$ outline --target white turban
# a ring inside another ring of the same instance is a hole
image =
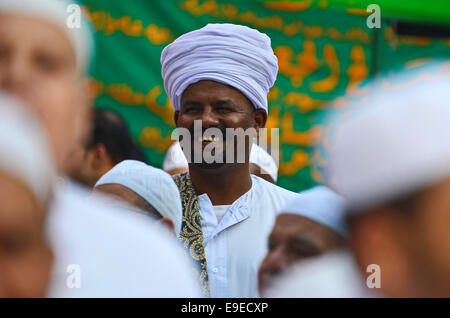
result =
[[[90,26],[85,19],[81,19],[80,28],[69,28],[67,23],[73,12],[69,10],[69,6],[75,4],[75,1],[57,0],[0,0],[0,13],[7,13],[25,16],[29,16],[44,20],[60,28],[65,33],[73,47],[75,54],[79,71],[83,73],[88,70],[94,46]]]
[[[368,104],[360,105],[344,119],[335,121],[336,129],[330,140],[330,146],[326,178],[331,187],[346,198],[352,210],[358,210],[395,199],[405,195],[411,194],[450,176],[450,76],[438,80],[430,81],[387,93],[378,88]],[[400,75],[395,82],[411,81],[413,79]],[[437,69],[425,69],[428,74],[436,74]]]
[[[176,235],[178,235],[181,228],[182,210],[181,201],[178,188],[170,175],[160,169],[155,168],[139,161],[131,160],[126,160],[121,162],[100,178],[95,185],[95,187],[105,184],[119,184],[124,186],[133,191],[144,199],[156,209],[163,217],[167,217],[173,221]]]
[[[237,89],[249,99],[255,108],[261,108],[268,112],[267,97],[269,90],[275,82],[278,70],[278,61],[272,50],[270,37],[254,29],[239,25],[229,24],[209,24],[202,28],[182,35],[164,49],[161,55],[162,75],[166,92],[170,99],[175,110],[179,112],[182,94],[188,86],[202,80],[210,80],[229,85]]]
[[[28,186],[40,204],[46,205],[49,201],[52,191],[52,186],[55,175],[50,149],[43,129],[40,124],[19,101],[8,95],[0,92],[0,169],[14,176]]]
[[[306,217],[329,228],[345,237],[347,236],[347,230],[345,224],[345,202],[343,198],[324,186],[318,186],[299,193],[300,196],[287,204],[281,211],[279,214],[294,214]]]
[[[266,171],[272,178],[276,182],[277,178],[278,168],[275,161],[271,155],[257,144],[253,144],[251,150],[249,162],[253,163]],[[163,171],[169,171],[179,169],[188,168],[188,162],[184,154],[179,142],[174,142],[169,148],[166,154],[165,159],[163,163]]]

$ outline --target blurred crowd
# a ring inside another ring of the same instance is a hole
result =
[[[0,297],[7,297],[450,297],[450,61],[431,61],[425,70],[434,77],[393,91],[382,90],[382,79],[373,79],[371,96],[355,107],[333,113],[327,120],[332,132],[326,141],[327,159],[324,184],[298,193],[276,186],[278,164],[266,149],[247,139],[244,163],[193,163],[180,141],[173,143],[166,155],[162,169],[148,165],[144,154],[133,140],[125,121],[116,113],[92,102],[86,80],[93,50],[93,34],[84,18],[80,28],[67,28],[67,2],[55,0],[0,0]],[[203,28],[184,34],[165,48],[161,56],[162,76],[167,94],[172,101],[176,126],[192,130],[195,121],[202,120],[202,129],[264,128],[269,110],[267,95],[277,76],[278,66],[268,36],[256,30],[234,24],[209,24]],[[202,149],[225,141],[202,137],[188,141]],[[412,76],[400,72],[395,78]]]

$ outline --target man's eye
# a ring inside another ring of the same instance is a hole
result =
[[[187,113],[191,113],[199,110],[197,109],[199,108],[193,107],[189,107],[185,109],[184,112]]]
[[[219,107],[215,109],[219,112],[223,112],[221,113],[226,112],[230,112],[231,110],[230,108],[226,107]]]
[[[63,64],[58,59],[48,55],[40,54],[35,57],[35,63],[38,68],[42,71],[48,73],[53,73],[58,71],[62,68]]]
[[[311,257],[319,254],[319,251],[314,250],[306,248],[300,247],[294,247],[293,246],[292,251],[296,256],[305,257]]]
[[[6,253],[11,255],[20,253],[25,250],[26,250],[29,245],[29,238],[26,236],[19,235],[15,235],[15,236],[3,238],[0,242],[0,248]]]

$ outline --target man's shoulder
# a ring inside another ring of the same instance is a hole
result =
[[[287,196],[297,197],[301,195],[297,193],[289,190],[277,185],[270,182],[262,178],[255,175],[250,175],[252,176],[252,180],[255,186],[256,187],[260,188],[273,192],[283,194]]]
[[[264,179],[254,175],[252,175],[253,186],[256,193],[265,197],[273,198],[280,202],[280,204],[285,204],[289,201],[299,197],[301,195],[295,192],[286,189],[270,182]]]

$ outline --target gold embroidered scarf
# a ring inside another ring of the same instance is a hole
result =
[[[205,251],[202,228],[200,211],[196,191],[192,183],[189,173],[187,172],[172,176],[179,189],[182,203],[182,222],[180,234],[180,239],[192,258],[198,265],[199,270],[197,273],[201,283],[203,293],[207,296],[210,296],[209,284]]]

